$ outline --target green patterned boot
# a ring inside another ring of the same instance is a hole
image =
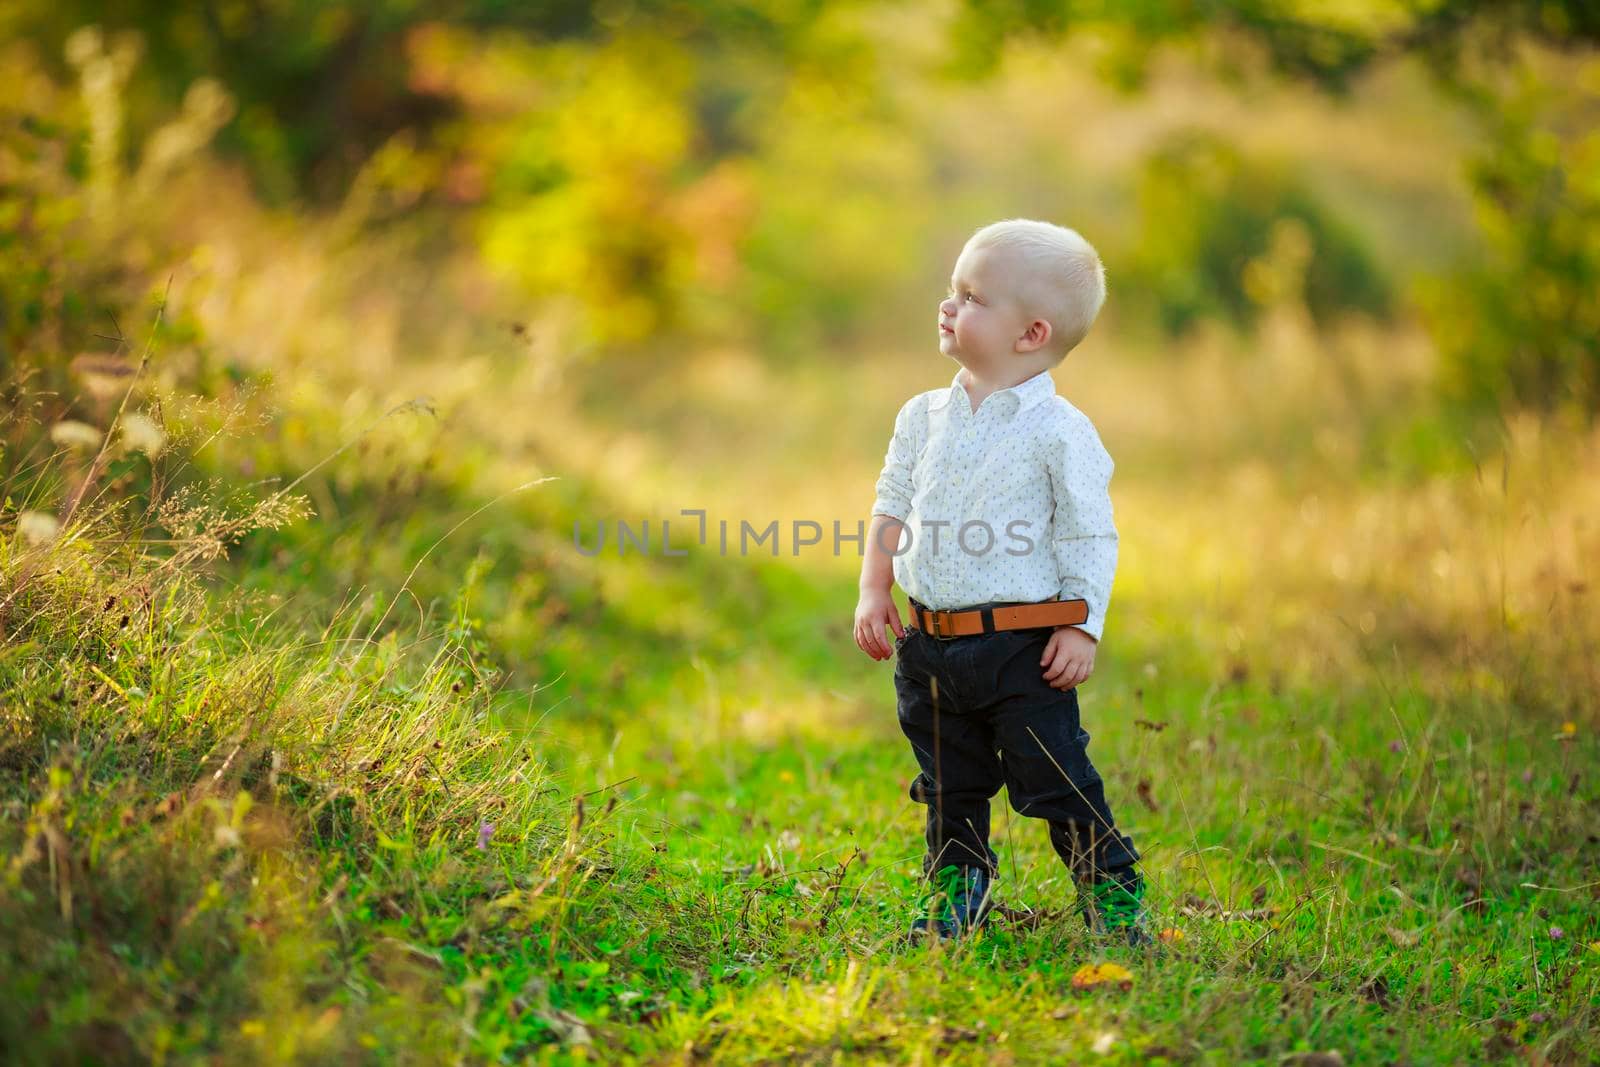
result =
[[[1144,906],[1144,879],[1133,866],[1114,869],[1102,880],[1079,884],[1079,905],[1091,933],[1120,936],[1131,946],[1139,947],[1150,943],[1147,913]]]
[[[990,893],[991,881],[987,870],[950,864],[940,868],[934,877],[932,889],[919,900],[919,917],[913,921],[907,940],[919,944],[934,932],[940,940],[949,940],[987,925],[991,908]]]

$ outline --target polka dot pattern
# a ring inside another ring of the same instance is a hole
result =
[[[991,601],[1033,601],[1082,598],[1088,602],[1088,619],[1079,627],[1098,640],[1102,633],[1117,561],[1118,540],[1108,488],[1114,465],[1090,419],[1057,393],[1048,370],[985,398],[975,413],[958,370],[949,388],[916,394],[899,409],[871,510],[906,522],[893,564],[895,580],[911,597],[934,609],[953,610]]]

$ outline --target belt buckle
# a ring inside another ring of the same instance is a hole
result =
[[[939,615],[938,612],[930,609],[929,614],[929,619],[932,636],[940,640],[946,640],[955,635],[952,634],[946,634],[942,632]]]

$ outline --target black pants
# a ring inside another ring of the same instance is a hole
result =
[[[981,867],[996,877],[999,861],[988,843],[991,799],[1004,783],[1012,806],[1021,815],[1048,820],[1050,844],[1078,880],[1103,878],[1106,871],[1139,860],[1131,839],[1116,830],[1100,778],[1085,752],[1090,735],[1081,727],[1076,689],[1058,690],[1045,681],[1040,661],[1052,629],[1040,628],[940,639],[910,626],[896,644],[895,682],[899,720],[921,769],[909,788],[911,799],[927,805],[925,875],[929,877],[946,864]]]

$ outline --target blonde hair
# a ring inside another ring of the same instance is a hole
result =
[[[1026,308],[1050,322],[1052,329],[1051,347],[1060,359],[1084,339],[1104,303],[1106,292],[1104,267],[1092,245],[1075,230],[1040,220],[1016,218],[993,222],[976,230],[967,243],[967,249],[1004,248],[1021,255],[1026,267],[1019,299]]]

